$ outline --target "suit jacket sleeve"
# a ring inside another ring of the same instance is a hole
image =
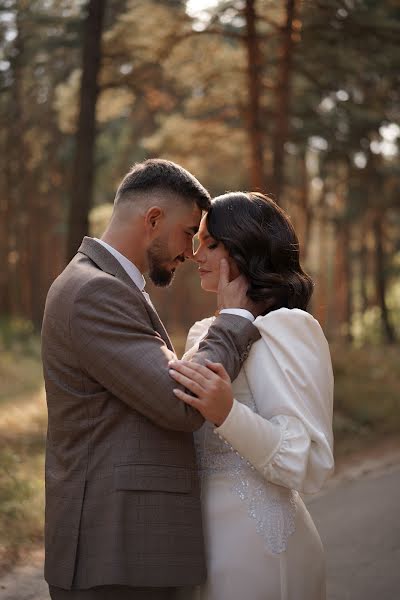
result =
[[[108,281],[103,279],[90,281],[83,286],[75,299],[70,320],[71,337],[82,369],[92,378],[100,383],[104,388],[161,427],[182,431],[193,431],[199,428],[204,420],[199,412],[176,398],[172,390],[178,385],[169,375],[168,361],[177,357],[167,346],[162,338],[152,327],[143,302],[126,284],[115,279]],[[236,370],[240,361],[240,354],[249,342],[249,329],[245,319],[226,315],[213,332],[199,356],[199,360],[225,358],[232,373]]]
[[[252,344],[260,338],[260,333],[250,320],[240,316],[225,313],[218,315],[209,328],[206,336],[201,340],[197,352],[189,359],[204,365],[206,359],[223,364],[231,379],[234,380],[238,375],[243,363],[248,357]]]

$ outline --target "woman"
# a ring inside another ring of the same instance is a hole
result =
[[[270,199],[262,194],[236,192],[217,197],[200,225],[199,246],[194,258],[199,266],[202,289],[217,293],[221,264],[227,259],[232,279],[240,274],[248,280],[248,296],[255,302],[264,302],[269,309],[254,321],[262,338],[255,342],[236,380],[231,384],[222,366],[214,363],[203,366],[183,361],[172,363],[171,375],[197,396],[176,390],[176,396],[199,409],[207,421],[195,437],[202,481],[202,501],[208,569],[208,580],[195,594],[202,600],[322,600],[325,596],[325,576],[323,548],[315,526],[298,492],[313,493],[319,490],[333,469],[332,403],[333,379],[328,345],[319,324],[306,310],[312,292],[313,282],[300,266],[298,238],[286,214]],[[210,318],[195,324],[189,332],[186,359],[195,350],[212,322]],[[212,396],[218,388],[218,397]]]

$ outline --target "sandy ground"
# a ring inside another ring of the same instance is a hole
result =
[[[305,499],[320,532],[326,550],[328,575],[328,600],[374,600],[378,597],[382,600],[395,600],[400,597],[400,521],[398,513],[400,502],[400,441],[392,439],[338,461],[335,475],[318,495]],[[38,550],[12,571],[0,579],[0,600],[49,600],[47,584],[43,581],[43,550]]]

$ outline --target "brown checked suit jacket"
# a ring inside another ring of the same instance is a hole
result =
[[[48,430],[46,456],[46,474],[45,577],[49,584],[66,589],[92,587],[101,585],[158,586],[167,587],[192,585],[205,580],[205,568],[198,481],[192,432],[202,426],[203,418],[197,411],[177,399],[173,393],[176,384],[168,374],[168,361],[175,357],[171,342],[158,316],[118,262],[106,249],[91,238],[85,238],[77,254],[51,287],[47,297],[42,334],[42,353],[48,410]],[[245,318],[224,314],[217,317],[193,359],[202,363],[206,358],[223,363],[232,379],[236,377],[253,341],[259,338],[258,330]]]

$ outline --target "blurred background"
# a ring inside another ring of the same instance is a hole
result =
[[[0,181],[0,563],[9,565],[42,541],[43,507],[43,454],[46,426],[46,413],[41,374],[39,334],[46,293],[50,285],[76,251],[84,234],[101,235],[110,214],[116,188],[131,164],[149,157],[168,158],[188,168],[214,195],[230,190],[260,190],[271,194],[289,214],[301,240],[303,263],[317,283],[310,311],[319,320],[331,345],[336,378],[335,417],[336,454],[339,459],[400,434],[400,152],[400,4],[395,0],[0,0],[0,139],[2,162]],[[214,297],[201,291],[194,265],[184,264],[168,291],[146,286],[180,353],[189,327],[195,320],[214,313]]]

